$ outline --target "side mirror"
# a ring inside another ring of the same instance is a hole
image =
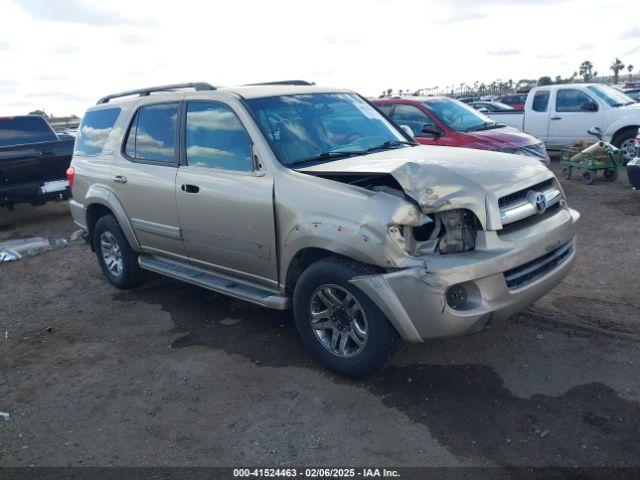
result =
[[[421,133],[422,133],[436,137],[438,137],[442,136],[444,132],[441,129],[441,128],[435,125],[425,124],[421,129]]]
[[[598,110],[597,106],[595,103],[591,102],[587,102],[583,104],[582,103],[581,108],[582,110],[587,111],[594,112]]]
[[[405,125],[400,125],[400,127],[406,134],[410,136],[411,139],[415,138],[415,134],[413,131],[409,126]]]
[[[602,130],[598,127],[593,127],[589,129],[588,129],[587,133],[588,133],[595,136],[600,140],[602,139],[603,135]]]

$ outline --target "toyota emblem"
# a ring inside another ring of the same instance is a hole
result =
[[[547,201],[545,195],[539,192],[535,191],[530,191],[527,195],[527,199],[532,205],[535,209],[538,214],[541,215],[546,211],[547,207]]]

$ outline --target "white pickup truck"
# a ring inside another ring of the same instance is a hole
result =
[[[640,126],[640,104],[616,89],[605,85],[595,84],[565,84],[537,87],[531,90],[527,96],[524,111],[511,111],[487,113],[490,117],[499,122],[519,129],[544,141],[548,150],[556,150],[567,146],[576,141],[594,139],[588,132],[589,128],[598,127],[603,133],[603,139],[610,142],[623,151],[625,162],[632,160],[634,153],[634,138]]]

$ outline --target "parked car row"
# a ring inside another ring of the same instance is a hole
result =
[[[487,114],[494,120],[513,127],[542,140],[550,150],[558,150],[564,148],[577,141],[590,140],[589,129],[597,126],[603,133],[603,139],[622,150],[626,163],[634,157],[634,139],[640,123],[640,104],[615,88],[599,84],[567,84],[536,87],[529,92],[523,112],[512,111],[492,112]]]
[[[408,126],[419,143],[426,145],[461,147],[526,155],[537,158],[545,164],[549,164],[549,158],[544,145],[541,141],[516,129],[497,122],[462,102],[448,97],[406,97],[400,98],[374,100],[374,104],[398,124]]]

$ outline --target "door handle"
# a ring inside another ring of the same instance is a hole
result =
[[[554,116],[556,117],[551,117],[550,120],[560,120],[563,118],[559,116]]]
[[[182,191],[186,192],[187,193],[198,193],[200,190],[199,186],[187,184],[183,184],[181,187]]]
[[[113,177],[113,181],[117,183],[124,184],[127,182],[127,178],[126,177],[121,175],[118,175]]]

